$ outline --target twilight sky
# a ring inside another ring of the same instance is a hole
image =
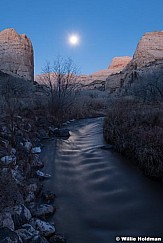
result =
[[[105,69],[110,63],[113,57],[126,55],[133,56],[137,44],[142,35],[146,32],[163,30],[163,0],[0,0],[0,31],[6,28],[15,28],[18,33],[25,33],[31,40],[33,44],[35,56],[35,74],[40,73],[47,59],[52,62],[59,55],[66,57],[71,57],[78,66],[82,74],[89,74],[101,69]],[[70,33],[77,33],[81,38],[79,46],[70,46],[67,40]]]

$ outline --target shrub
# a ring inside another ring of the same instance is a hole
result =
[[[104,121],[104,128],[103,130],[105,139],[108,143],[112,143],[115,147],[117,151],[126,156],[135,160],[140,168],[144,171],[145,174],[152,177],[156,177],[162,180],[163,178],[163,115],[163,105],[145,104],[139,102],[122,100],[114,103],[108,111],[107,115]]]

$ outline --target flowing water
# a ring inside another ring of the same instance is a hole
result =
[[[101,149],[105,144],[102,133],[102,128],[103,118],[95,118],[91,119],[86,119],[74,122],[68,125],[71,132],[70,138],[66,140],[49,141],[43,149],[42,158],[45,163],[45,171],[53,176],[45,182],[45,187],[57,194],[56,206],[58,210],[54,217],[58,232],[63,233],[69,243],[110,243],[115,242],[115,236],[152,236],[159,237],[163,236],[163,185],[155,181],[149,179],[142,175],[140,171],[129,161],[124,159],[114,151]]]

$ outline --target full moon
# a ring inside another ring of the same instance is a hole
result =
[[[72,46],[78,45],[80,40],[78,35],[74,34],[73,34],[69,36],[68,40],[70,45],[74,45]]]

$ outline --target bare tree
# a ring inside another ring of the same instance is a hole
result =
[[[68,115],[69,112],[71,112],[71,109],[75,101],[76,94],[79,89],[78,81],[78,70],[70,58],[64,59],[60,57],[58,57],[54,62],[53,66],[50,65],[50,61],[49,63],[48,61],[43,69],[43,83],[48,87],[49,91],[49,109],[52,115],[54,115],[56,124],[60,126],[63,121]]]

